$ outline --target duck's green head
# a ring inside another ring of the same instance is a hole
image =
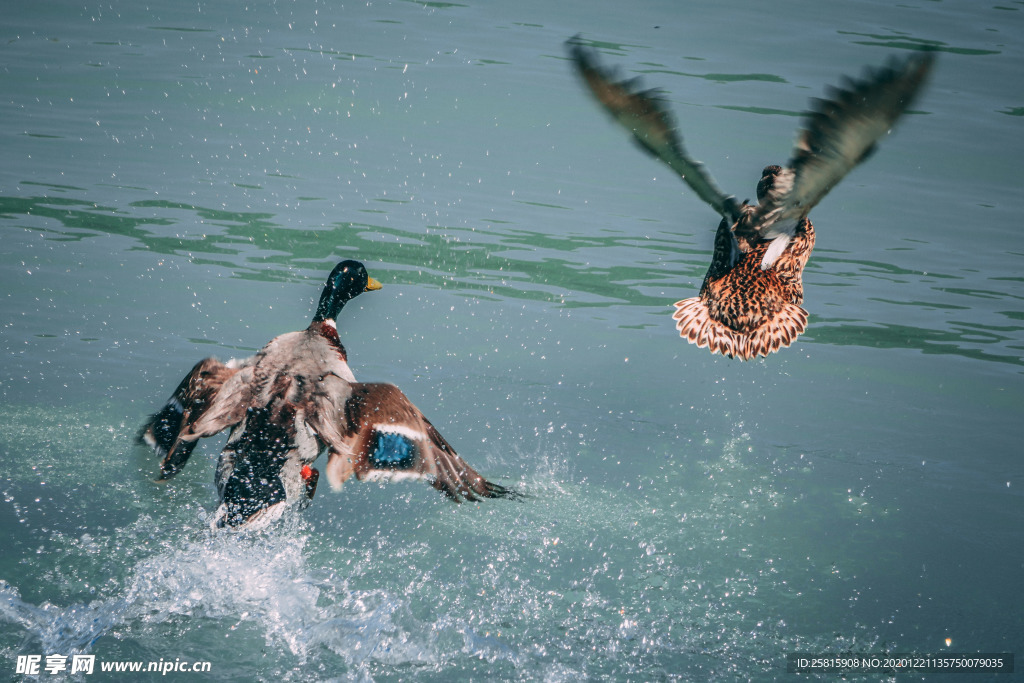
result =
[[[347,302],[363,292],[380,289],[382,286],[380,282],[370,277],[362,263],[352,260],[347,260],[341,262],[335,267],[327,280],[313,321],[334,320]]]

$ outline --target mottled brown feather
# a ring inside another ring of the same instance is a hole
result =
[[[728,223],[724,220],[720,223],[716,237],[715,253],[698,297],[676,302],[674,317],[681,337],[701,348],[707,348],[712,352],[745,360],[767,355],[791,344],[806,327],[807,313],[800,305],[803,300],[802,272],[813,248],[815,237],[813,226],[807,218],[803,220],[786,249],[770,270],[762,270],[761,259],[770,242],[762,242],[742,255],[734,266],[728,266],[728,245],[732,239]]]

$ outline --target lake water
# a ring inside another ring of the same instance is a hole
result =
[[[1024,2],[922,1],[815,5],[797,2],[484,2],[69,3],[50,0],[7,7],[0,31],[0,303],[0,492],[0,668],[14,678],[19,655],[94,655],[97,671],[79,680],[136,680],[98,670],[104,661],[210,662],[209,672],[169,675],[180,680],[787,680],[787,652],[1024,652],[1024,426],[1024,243],[1020,223],[1024,170]],[[132,438],[198,358],[248,356],[276,334],[305,327],[330,267],[354,256],[385,286],[348,306],[338,324],[357,378],[398,383],[463,455],[489,478],[529,493],[529,500],[454,506],[420,483],[350,484],[260,534],[212,534],[213,468],[223,440],[210,440],[171,484],[156,485],[157,461]],[[662,166],[639,152],[586,95],[565,58],[562,42],[578,32],[600,45],[604,61],[665,90],[690,149],[731,193],[751,197],[762,165],[786,161],[801,110],[841,76],[917,49],[940,53],[931,86],[871,160],[853,172],[813,213],[819,242],[804,276],[810,327],[790,350],[745,364],[709,354],[677,338],[670,304],[698,292],[718,218]],[[942,674],[943,681],[988,679],[977,674]]]

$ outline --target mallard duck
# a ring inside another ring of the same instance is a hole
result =
[[[139,441],[151,446],[162,457],[160,480],[168,480],[183,468],[198,440],[230,428],[230,436],[217,464],[216,481],[221,503],[213,521],[216,527],[238,527],[277,519],[287,504],[304,508],[315,494],[320,472],[311,466],[323,450],[327,450],[326,478],[334,489],[354,475],[359,480],[398,478],[423,478],[454,501],[515,496],[515,491],[488,481],[468,465],[396,385],[356,382],[337,332],[336,319],[346,303],[361,293],[382,288],[359,261],[346,260],[337,265],[327,280],[311,323],[306,329],[277,336],[251,358],[221,362],[211,357],[198,362],[181,382],[161,410],[152,415],[139,432]]]
[[[862,80],[846,79],[841,87],[831,90],[827,99],[815,99],[804,119],[789,164],[764,167],[756,192],[758,204],[752,205],[723,193],[701,163],[688,156],[671,116],[658,91],[639,91],[636,80],[619,81],[600,65],[595,51],[584,47],[577,36],[566,43],[577,71],[599,103],[632,134],[642,148],[672,168],[710,206],[723,217],[716,231],[713,257],[698,296],[676,302],[674,316],[679,334],[691,343],[717,353],[745,360],[767,355],[789,345],[806,329],[807,315],[803,302],[802,272],[814,246],[815,232],[807,214],[853,168],[866,159],[920,91],[933,64],[932,53],[918,53],[902,60],[892,59],[886,67],[868,70]]]

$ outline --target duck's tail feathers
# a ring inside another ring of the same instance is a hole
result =
[[[700,348],[708,348],[711,353],[719,353],[728,357],[746,360],[768,355],[790,345],[806,329],[807,311],[795,304],[787,303],[776,313],[764,321],[751,333],[738,332],[712,317],[705,303],[699,296],[675,302],[674,318],[681,337]]]

